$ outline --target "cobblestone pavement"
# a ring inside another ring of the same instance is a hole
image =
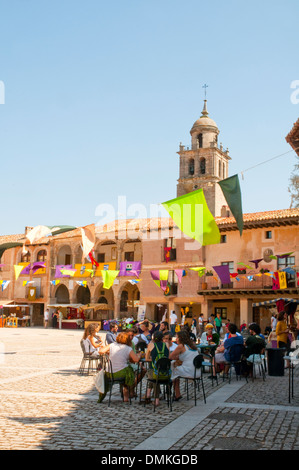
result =
[[[230,385],[221,380],[213,386],[206,373],[204,380],[207,403],[203,403],[202,394],[198,392],[199,400],[195,408],[192,392],[188,401],[182,384],[183,400],[173,403],[172,413],[164,400],[154,414],[152,405],[145,406],[138,399],[132,401],[132,405],[122,403],[117,385],[113,390],[112,403],[109,408],[107,398],[102,404],[97,403],[98,394],[93,384],[93,376],[79,375],[78,370],[82,355],[79,343],[83,330],[58,330],[38,328],[25,328],[9,329],[0,329],[0,378],[1,398],[0,419],[0,449],[61,450],[84,449],[107,450],[153,449],[158,448],[177,450],[226,449],[299,449],[298,433],[299,417],[298,365],[295,371],[295,396],[288,404],[288,377],[267,377],[265,382],[259,377],[252,383],[233,379]]]

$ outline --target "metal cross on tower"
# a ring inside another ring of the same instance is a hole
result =
[[[205,86],[201,87],[205,89],[205,100],[206,98],[207,90],[206,90],[208,87],[208,85],[206,84],[203,85]]]

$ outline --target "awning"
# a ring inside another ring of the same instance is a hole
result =
[[[102,303],[95,303],[97,304],[93,304],[83,305],[82,308],[84,310],[93,309],[97,309],[108,310],[109,308],[108,304]]]
[[[288,303],[295,302],[295,303],[299,303],[299,299],[283,298],[278,298],[276,299],[270,300],[262,302],[253,303],[252,305],[253,307],[260,306],[275,304],[277,301],[281,301],[282,300]]]
[[[57,303],[59,304],[55,304],[47,305],[48,308],[65,308],[69,307],[74,308],[81,308],[85,306],[82,304],[69,304]]]
[[[1,302],[0,303],[0,308],[3,307],[30,307],[30,305],[26,304],[14,304],[13,301],[3,301]]]

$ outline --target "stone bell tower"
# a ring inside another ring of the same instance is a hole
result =
[[[207,100],[204,100],[204,105],[202,113],[200,117],[194,124],[190,132],[191,136],[191,147],[186,147],[181,144],[178,154],[180,157],[180,172],[177,187],[177,197],[201,188],[202,188],[209,208],[214,217],[229,215],[227,204],[220,187],[217,182],[228,177],[228,165],[230,158],[228,150],[224,150],[222,144],[218,145],[218,140],[219,130],[215,121],[210,118],[207,109]]]

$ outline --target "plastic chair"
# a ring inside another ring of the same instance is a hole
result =
[[[150,379],[152,378],[147,378],[146,390],[148,387],[148,383],[152,383],[155,385],[154,390],[155,391],[154,396],[154,412],[156,408],[156,399],[160,398],[158,397],[158,385],[164,385],[166,389],[167,399],[167,404],[172,412],[172,399],[171,394],[172,382],[170,377],[171,365],[171,361],[167,358],[162,357],[158,360],[156,364],[157,368],[157,373],[156,378]],[[169,375],[169,378],[159,378],[159,375],[165,375]],[[146,400],[143,405],[146,406]]]
[[[119,384],[121,388],[121,395],[123,400],[124,398],[122,388],[126,385],[125,382],[125,378],[120,378],[118,379],[113,377],[113,370],[111,361],[108,356],[103,356],[103,360],[102,364],[105,374],[105,386],[109,387],[109,398],[108,405],[109,407],[111,403],[112,389],[114,384]],[[129,394],[129,400],[130,404],[132,403],[130,393]]]
[[[83,354],[83,355],[80,366],[79,367],[79,373],[82,374],[84,373],[86,363],[88,363],[87,374],[88,376],[91,369],[94,372],[96,372],[99,366],[99,364],[101,359],[100,355],[99,357],[92,356],[92,354],[91,350],[87,351],[86,350],[85,344],[83,339],[81,339],[80,344]]]
[[[237,344],[232,346],[229,349],[229,355],[235,360],[226,360],[224,364],[226,366],[230,366],[228,375],[229,383],[231,382],[232,375],[232,371],[234,368],[237,381],[239,377],[241,381],[242,374],[241,376],[242,364],[241,358],[244,350],[244,346],[242,345]],[[245,376],[246,382],[248,382],[247,377],[248,376]],[[223,374],[223,382],[225,378]]]
[[[135,349],[136,347],[136,351],[140,351],[145,352],[145,350],[147,347],[147,343],[144,341],[140,341],[136,344]]]
[[[203,354],[204,359],[205,358],[205,357],[211,359],[211,361],[205,360],[205,359],[203,360],[202,365],[202,373],[206,367],[207,368],[210,370],[212,383],[212,388],[214,385],[214,367],[213,363],[214,359],[213,355]],[[215,372],[216,374],[215,376],[217,385],[218,387],[218,377],[217,372]]]
[[[189,377],[188,378],[184,377],[187,387],[187,400],[189,400],[189,394],[188,383],[189,381],[193,381],[194,385],[194,395],[195,405],[196,407],[197,400],[196,389],[198,388],[200,381],[202,388],[204,401],[206,404],[206,399],[203,380],[203,376],[202,372],[203,372],[204,357],[202,354],[198,354],[194,359],[193,361],[194,369],[194,376],[193,378]],[[200,375],[198,377],[198,371],[200,371]],[[209,364],[212,366],[211,362]]]
[[[252,380],[253,382],[255,377],[256,379],[256,371],[255,366],[258,365],[260,374],[262,375],[263,379],[264,382],[266,377],[265,370],[265,355],[261,353],[264,351],[265,347],[262,343],[257,343],[253,345],[252,350],[252,354],[247,358],[247,362],[248,362],[253,365],[252,366]]]

